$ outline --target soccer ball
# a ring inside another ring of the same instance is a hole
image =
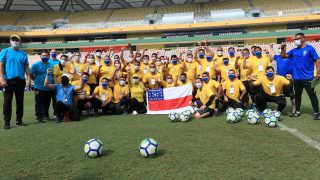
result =
[[[259,123],[259,119],[260,117],[257,112],[253,112],[247,116],[247,120],[249,123],[250,124],[258,124]]]
[[[255,112],[255,111],[251,109],[247,111],[246,114],[247,118],[251,118]]]
[[[244,110],[240,108],[238,108],[234,111],[238,113],[236,114],[239,114],[242,118],[244,115]]]
[[[226,111],[226,115],[227,114],[231,113],[235,111],[233,108],[229,107]]]
[[[265,118],[271,116],[272,114],[272,110],[270,109],[266,109],[263,111],[263,115]]]
[[[277,118],[274,116],[270,116],[265,118],[265,123],[267,127],[276,127],[277,125]]]
[[[235,112],[231,112],[229,113],[228,113],[226,118],[227,122],[233,124],[238,122],[239,120],[239,115]]]
[[[94,158],[102,155],[103,149],[103,144],[101,140],[99,139],[92,139],[86,142],[84,147],[84,151],[89,157]]]
[[[278,119],[276,120],[280,120],[281,114],[281,112],[279,111],[272,111],[272,115]]]
[[[169,113],[168,117],[169,121],[174,122],[175,122],[179,121],[180,117],[180,114],[178,113],[172,112],[174,113]]]
[[[187,110],[185,111],[180,114],[180,118],[181,122],[186,122],[191,119],[192,115],[191,111]]]
[[[143,140],[140,144],[139,150],[141,155],[144,157],[150,158],[148,157],[153,157],[155,156],[157,152],[158,144],[154,139],[150,138],[147,138]]]

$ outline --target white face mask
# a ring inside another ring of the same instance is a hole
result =
[[[193,58],[187,58],[187,62],[192,62]]]
[[[60,60],[61,65],[65,65],[66,63],[66,61],[64,60]]]
[[[100,56],[99,57],[103,54],[100,52],[96,52],[96,56]]]
[[[73,60],[75,61],[79,61],[80,59],[80,57],[78,56],[74,56]]]
[[[300,39],[296,40],[294,40],[295,45],[297,46],[301,46],[302,43]]]
[[[168,62],[168,60],[161,60],[162,64],[164,64]]]
[[[148,63],[148,59],[143,59],[143,61],[146,65]]]
[[[122,80],[120,80],[120,85],[123,85],[121,86],[125,85],[126,81]]]
[[[195,85],[197,89],[198,87],[198,89],[202,87],[202,83],[196,83]]]
[[[120,64],[115,64],[116,69],[117,68],[120,68]]]
[[[151,73],[155,72],[155,68],[150,68],[150,72],[153,72]]]
[[[224,55],[223,54],[223,52],[221,51],[217,51],[217,55],[220,56]]]
[[[127,61],[130,62],[134,61],[133,60],[132,56],[131,58],[130,56]]]
[[[140,67],[138,66],[134,66],[134,67],[135,70],[139,70]]]
[[[137,84],[139,83],[139,79],[133,79],[133,81],[136,85]]]
[[[10,44],[12,48],[19,48],[20,47],[20,43],[21,42],[15,41],[10,40]]]
[[[140,61],[141,58],[140,57],[136,57],[136,60],[139,61]]]
[[[94,59],[87,59],[88,63],[93,64],[94,63]]]
[[[167,79],[167,83],[170,83],[168,84],[172,83],[172,79]]]

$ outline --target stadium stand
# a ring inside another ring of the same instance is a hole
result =
[[[186,4],[188,5],[184,5],[168,6],[158,7],[157,12],[158,14],[162,14],[177,13],[191,12],[200,13],[200,4]]]
[[[103,22],[105,22],[110,15],[111,13],[111,11],[103,10],[98,10],[94,11],[82,11],[71,13],[65,18],[68,19],[70,24],[90,23]]]
[[[236,0],[234,1],[220,1],[209,3],[204,4],[203,8],[203,12],[210,12],[212,10],[217,10],[234,9],[239,9],[239,8],[244,10],[248,10],[250,8],[249,1],[247,0]]]
[[[51,25],[53,20],[59,19],[63,19],[66,17],[67,13],[65,12],[44,12],[46,13],[40,12],[30,12],[28,13],[24,13],[22,17],[18,20],[17,25],[23,26],[28,25]]]
[[[109,22],[126,21],[133,21],[142,20],[148,15],[154,13],[154,8],[139,8],[139,10],[135,9],[122,9],[114,10],[112,14],[108,20]]]
[[[302,0],[274,0],[270,1],[260,0],[252,0],[253,4],[254,7],[266,11],[274,11],[278,10],[283,11],[288,11],[295,10],[295,11],[299,10],[303,10],[308,9],[310,8],[306,2]]]
[[[16,24],[18,19],[24,14],[20,12],[0,12],[0,24],[3,25],[14,25]]]

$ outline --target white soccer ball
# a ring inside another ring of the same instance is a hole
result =
[[[234,111],[238,113],[236,114],[239,114],[242,118],[244,115],[244,110],[240,108],[238,108]]]
[[[266,109],[263,111],[263,115],[265,118],[272,115],[272,110],[270,109]]]
[[[274,116],[270,116],[265,118],[265,123],[267,127],[276,127],[277,125],[277,118]]]
[[[258,124],[259,123],[259,119],[260,117],[257,112],[253,112],[251,113],[247,116],[247,120],[249,123],[250,124]]]
[[[251,118],[252,116],[255,112],[255,111],[251,109],[247,111],[246,114],[247,118]]]
[[[103,144],[101,140],[99,139],[92,139],[86,142],[84,147],[84,151],[89,157],[94,158],[102,155],[103,149]]]
[[[180,118],[181,122],[186,122],[190,120],[192,116],[192,114],[189,110],[185,110],[187,111],[184,111],[180,114]]]
[[[174,122],[176,122],[180,120],[180,114],[178,113],[172,112],[174,113],[169,113],[168,117],[169,121]]]
[[[226,110],[226,114],[227,114],[231,113],[235,111],[236,110],[230,107]]]
[[[145,157],[150,158],[148,157],[153,157],[155,156],[157,152],[158,144],[154,139],[150,138],[147,138],[143,140],[140,144],[139,151],[142,156]]]
[[[281,114],[281,112],[279,111],[272,111],[272,115],[278,119],[276,120],[280,120]]]
[[[228,113],[226,119],[228,123],[232,123],[233,124],[238,122],[239,120],[239,115],[235,112],[231,113]]]

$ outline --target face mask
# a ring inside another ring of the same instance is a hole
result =
[[[100,57],[102,54],[101,52],[96,52],[96,56]]]
[[[102,82],[102,84],[101,84],[103,88],[106,88],[107,86],[107,82]]]
[[[209,78],[208,77],[204,77],[201,79],[205,82],[208,82],[209,80]]]
[[[248,58],[250,56],[247,54],[243,54],[243,56],[242,54],[243,58]]]
[[[120,84],[121,86],[125,85],[126,81],[124,80],[120,80]]]
[[[148,59],[143,59],[144,64],[148,64]]]
[[[257,57],[261,57],[262,53],[261,51],[258,51],[255,53]]]
[[[141,58],[140,57],[136,57],[136,60],[139,61],[140,61]]]
[[[52,53],[51,56],[52,58],[56,58],[57,56],[57,54],[56,53]]]
[[[177,60],[175,59],[173,59],[172,62],[172,64],[177,64]]]
[[[60,60],[61,65],[65,65],[66,63],[66,61],[64,60]]]
[[[117,68],[120,68],[120,64],[115,64],[116,69]]]
[[[76,56],[72,59],[75,61],[79,61],[80,59],[80,57],[78,56]]]
[[[65,76],[64,75],[61,79],[61,83],[63,86],[67,86],[69,82],[69,78]]]
[[[151,73],[155,72],[155,68],[150,68],[150,72],[153,72]]]
[[[130,57],[129,59],[128,57],[128,62],[132,62],[133,60],[134,59]]]
[[[162,64],[164,64],[168,62],[167,60],[161,60]]]
[[[161,63],[162,62],[158,61],[157,60],[156,65],[160,66],[158,65],[161,65]]]
[[[204,54],[199,54],[199,58],[203,59],[204,58]]]
[[[94,63],[94,59],[87,59],[88,63],[93,64]]]
[[[86,78],[82,78],[82,82],[85,83],[89,80]]]
[[[192,62],[193,58],[187,58],[187,62],[190,62],[188,63]]]
[[[107,66],[108,64],[109,66],[110,62],[109,60],[105,60],[104,62]]]
[[[139,79],[133,79],[133,81],[136,85],[137,84],[139,83]]]
[[[210,61],[212,60],[212,56],[208,56],[206,57],[207,61],[211,62]]]
[[[235,52],[234,51],[230,51],[229,54],[232,58],[233,57],[235,56]]]
[[[169,84],[172,83],[172,79],[167,79],[167,81]]]
[[[42,62],[48,62],[49,58],[47,57],[41,57]]]
[[[231,80],[235,78],[235,74],[229,74],[228,76]]]
[[[186,82],[186,78],[181,78],[181,82],[184,83]]]
[[[223,54],[223,52],[221,51],[217,51],[217,55],[220,56],[224,55]]]
[[[140,67],[138,66],[134,66],[134,67],[135,70],[139,70]]]
[[[223,60],[223,62],[226,66],[227,65],[229,60]]]
[[[275,72],[267,72],[266,75],[268,78],[273,77],[274,73]]]
[[[301,40],[299,39],[295,40],[294,41],[294,42],[296,46],[301,46]]]
[[[197,83],[195,84],[196,88],[200,89],[202,87],[202,83]]]
[[[19,48],[20,46],[20,42],[10,40],[10,43],[11,47],[15,48]]]

